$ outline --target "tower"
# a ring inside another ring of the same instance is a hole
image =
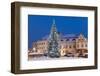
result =
[[[53,20],[53,24],[52,25],[51,30],[48,41],[48,56],[53,58],[58,57],[60,57],[59,42],[59,37],[56,27],[55,20]]]

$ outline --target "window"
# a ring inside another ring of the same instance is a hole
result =
[[[81,46],[82,47],[84,47],[83,43]]]
[[[69,41],[69,39],[66,39],[66,41]]]
[[[68,48],[67,44],[66,47],[67,48]]]
[[[63,41],[62,39],[61,41]]]
[[[75,39],[72,39],[72,41],[75,41]]]
[[[75,44],[74,46],[73,44],[73,48],[76,48]]]
[[[77,48],[79,48],[79,44],[77,44]]]
[[[71,48],[71,45],[68,47]]]
[[[85,47],[87,47],[87,44],[85,44]]]

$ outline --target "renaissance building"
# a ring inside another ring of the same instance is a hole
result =
[[[88,41],[86,37],[85,38],[83,34],[78,35],[72,34],[65,34],[67,35],[58,34],[59,36],[59,40],[57,41],[59,45],[57,48],[59,48],[59,52],[61,57],[65,56],[70,57],[86,57],[87,59],[88,55],[87,52],[88,54]],[[48,51],[49,45],[49,41],[48,40],[51,35],[48,36],[48,35],[44,37],[39,40],[38,40],[35,42],[33,42],[32,49],[29,50],[28,53],[30,57],[31,55],[34,56],[47,56],[47,54],[49,50]],[[55,25],[55,21],[54,20],[51,28],[51,32],[55,30],[53,29],[56,29]]]

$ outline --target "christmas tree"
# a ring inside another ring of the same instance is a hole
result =
[[[49,34],[48,45],[48,56],[53,58],[58,57],[60,57],[59,42],[59,37],[56,27],[55,20],[53,20],[53,22],[50,35]]]

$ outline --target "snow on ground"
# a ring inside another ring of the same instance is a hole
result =
[[[82,57],[65,57],[53,58],[48,57],[44,56],[40,57],[29,57],[29,61],[36,60],[36,61],[39,60],[53,60],[51,59],[55,60],[54,59],[58,60],[67,59],[78,59],[82,58],[83,59]]]

